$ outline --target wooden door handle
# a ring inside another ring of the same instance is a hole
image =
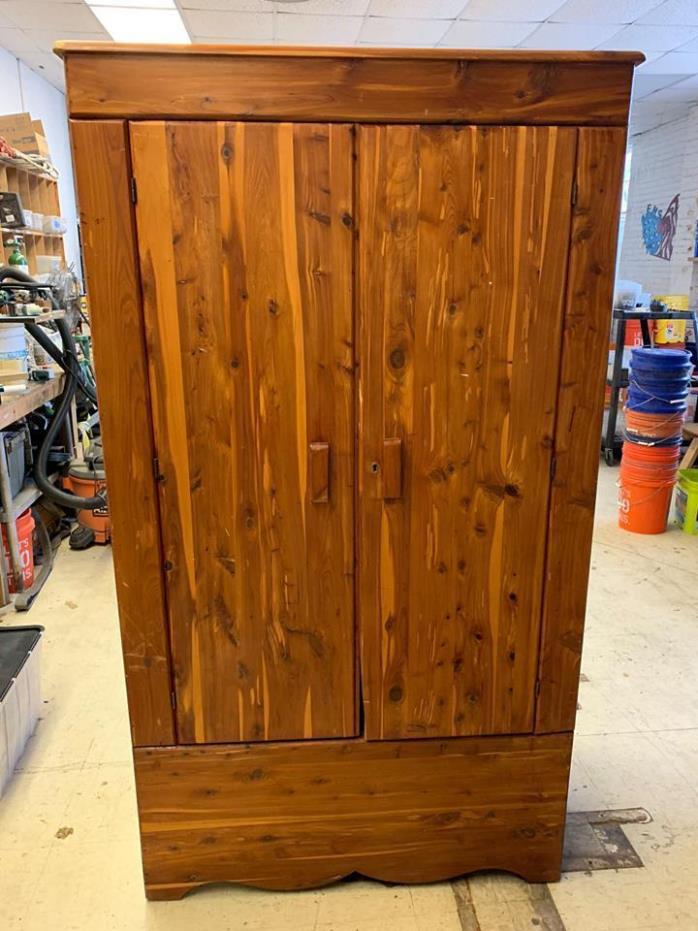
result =
[[[309,478],[311,503],[318,504],[327,503],[329,499],[329,467],[330,447],[328,442],[311,442],[309,446]]]
[[[383,499],[396,499],[402,497],[402,441],[399,437],[385,438],[383,444],[382,481]]]

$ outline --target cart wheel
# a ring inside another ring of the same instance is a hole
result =
[[[615,454],[613,448],[606,448],[604,451],[604,457],[605,461],[608,466],[614,466],[616,463]]]

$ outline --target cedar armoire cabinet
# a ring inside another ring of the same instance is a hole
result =
[[[169,899],[210,881],[231,881],[279,890],[321,885],[354,872],[389,881],[434,881],[481,868],[509,870],[538,882],[559,877],[588,571],[628,104],[636,54],[122,46],[62,43],[96,355],[147,894]]]

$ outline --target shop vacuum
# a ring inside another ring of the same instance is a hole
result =
[[[33,473],[36,485],[48,499],[63,507],[77,512],[78,527],[71,533],[71,548],[83,549],[95,543],[106,543],[111,539],[104,468],[100,440],[93,442],[84,461],[73,460],[63,480],[64,488],[58,488],[50,480],[48,474],[49,457],[60,428],[70,416],[71,402],[79,390],[96,406],[97,398],[94,387],[82,374],[72,333],[66,320],[58,317],[54,322],[61,339],[61,348],[55,345],[43,328],[36,323],[24,322],[27,331],[64,372],[64,387],[55,404],[55,412],[48,423],[34,462]],[[7,266],[0,266],[0,287],[8,279],[26,286],[27,290],[34,288],[49,296],[54,309],[60,309],[52,290],[20,270]]]

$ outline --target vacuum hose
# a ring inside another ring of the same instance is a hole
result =
[[[49,455],[54,441],[62,423],[69,415],[71,403],[79,385],[84,391],[86,387],[75,373],[78,366],[76,348],[70,329],[65,319],[59,318],[54,322],[61,337],[63,349],[61,366],[65,373],[63,389],[59,397],[55,413],[49,424],[34,465],[34,476],[37,486],[46,496],[62,506],[80,510],[93,510],[104,507],[106,502],[102,496],[84,498],[55,487],[49,480],[47,468]],[[27,274],[9,266],[0,266],[0,289],[3,280],[10,278],[27,285],[40,287],[40,283]],[[27,328],[33,336],[32,329],[39,329],[36,324],[26,324]],[[55,299],[51,293],[52,307],[59,309]]]

